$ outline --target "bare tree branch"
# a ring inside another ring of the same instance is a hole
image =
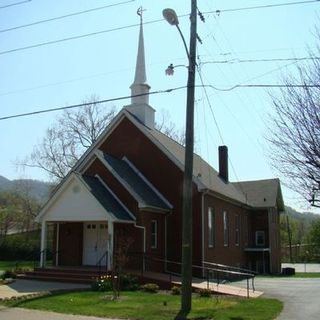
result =
[[[312,88],[306,86],[311,85],[318,84],[320,79],[320,63],[318,59],[313,59],[309,65],[303,65],[298,67],[296,76],[291,75],[284,79],[284,83],[288,85],[296,81],[305,85],[303,88],[290,87],[280,90],[279,94],[273,93],[272,97],[274,112],[270,117],[271,123],[269,130],[269,135],[267,139],[270,143],[270,150],[269,154],[272,166],[282,175],[287,186],[301,195],[304,199],[310,203],[310,199],[314,199],[315,191],[320,190],[320,90],[318,87]]]

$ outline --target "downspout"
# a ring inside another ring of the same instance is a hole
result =
[[[268,211],[268,220],[269,242],[269,272],[272,273],[272,264],[271,260],[272,254],[272,244],[271,246],[272,238],[271,221],[272,221],[271,218],[271,208],[269,208]]]
[[[204,199],[206,194],[208,194],[208,191],[203,191],[201,197],[201,220],[202,236],[202,249],[201,247],[202,255],[202,260],[201,264],[202,266],[202,270],[203,276],[205,275],[204,272],[205,252],[205,222],[204,224],[205,216],[205,203]]]
[[[143,231],[143,252],[145,255],[146,251],[146,228],[142,226],[140,226],[135,223],[134,226],[139,229],[142,229]],[[145,259],[143,255],[143,271],[145,271]]]

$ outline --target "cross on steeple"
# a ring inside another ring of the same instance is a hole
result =
[[[137,13],[140,17],[140,21],[142,24],[143,16],[143,12],[147,10],[142,8],[144,7],[140,6],[137,11]]]
[[[143,24],[142,14],[146,10],[141,7],[136,11],[140,18],[140,26],[139,35],[138,50],[136,64],[135,74],[133,83],[130,87],[131,91],[131,103],[129,106],[125,107],[140,120],[143,124],[152,129],[154,128],[154,115],[155,111],[149,104],[149,95],[150,87],[147,82],[146,72],[145,53],[144,47]]]

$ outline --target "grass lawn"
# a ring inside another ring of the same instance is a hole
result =
[[[10,270],[15,269],[17,261],[0,261],[0,271]],[[33,268],[33,261],[25,261],[21,263],[20,262],[18,267],[21,268]]]
[[[180,296],[175,296],[163,293],[153,294],[141,292],[123,292],[119,300],[115,301],[111,301],[111,293],[105,292],[94,292],[86,291],[84,292],[77,292],[48,296],[20,302],[10,302],[9,306],[43,310],[48,310],[61,313],[65,313],[103,317],[146,320],[161,320],[174,319],[179,310],[180,302]],[[279,314],[282,309],[282,303],[275,299],[268,299],[260,298],[256,299],[214,298],[200,298],[195,296],[193,300],[193,310],[188,319],[240,320],[270,320],[275,318]]]
[[[296,272],[295,275],[261,275],[255,276],[258,278],[320,278],[320,272],[305,272]]]
[[[298,272],[293,276],[291,277],[300,278],[320,278],[320,272],[308,273]]]

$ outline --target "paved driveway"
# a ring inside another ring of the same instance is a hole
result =
[[[264,296],[276,298],[284,302],[284,309],[277,319],[278,320],[320,320],[320,278],[312,279],[286,278],[257,278],[255,281],[256,289],[265,292]]]

